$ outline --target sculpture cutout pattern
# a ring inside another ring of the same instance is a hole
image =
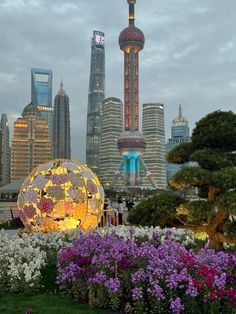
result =
[[[78,227],[84,230],[90,228],[96,227],[101,218],[104,204],[104,191],[96,175],[87,167],[77,162],[65,159],[57,159],[43,164],[37,167],[25,180],[22,185],[17,202],[19,211],[19,215],[25,227],[29,230],[46,232],[60,230],[72,229]]]

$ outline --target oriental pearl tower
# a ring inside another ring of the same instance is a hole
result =
[[[120,48],[124,53],[124,118],[125,116],[124,125],[124,131],[119,138],[117,144],[119,152],[122,154],[123,158],[118,170],[111,184],[114,185],[115,181],[120,177],[122,177],[121,173],[124,173],[124,185],[127,187],[133,188],[141,186],[142,178],[140,172],[141,168],[145,174],[149,179],[153,187],[156,188],[157,186],[151,174],[148,170],[142,157],[142,153],[146,150],[146,142],[144,136],[139,131],[139,71],[139,51],[143,49],[145,38],[143,32],[135,26],[135,12],[134,7],[137,0],[127,0],[129,7],[129,25],[119,34],[119,42]]]

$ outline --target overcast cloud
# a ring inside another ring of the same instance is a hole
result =
[[[12,134],[13,121],[20,115],[24,107],[30,102],[31,94],[30,73],[32,66],[53,69],[53,99],[58,90],[61,78],[63,79],[65,89],[70,99],[72,142],[72,157],[81,162],[85,161],[86,116],[87,110],[90,57],[90,43],[93,30],[105,31],[106,69],[106,97],[114,96],[123,100],[123,54],[118,45],[118,37],[121,30],[127,26],[128,6],[126,0],[0,0],[0,113],[7,113]],[[208,113],[218,109],[235,111],[236,97],[236,0],[136,0],[136,25],[144,32],[146,40],[144,49],[140,54],[140,110],[144,102],[161,102],[165,104],[166,139],[170,136],[171,121],[178,115],[178,103],[182,104],[184,116],[189,120],[191,130],[200,118]]]

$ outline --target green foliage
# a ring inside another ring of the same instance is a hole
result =
[[[235,163],[233,159],[231,154],[227,155],[220,151],[214,150],[210,148],[205,148],[207,149],[201,149],[197,150],[190,156],[190,160],[198,163],[201,168],[206,169],[211,171],[212,170],[218,170],[226,167],[230,167],[234,166]]]
[[[218,248],[222,247],[224,238],[222,234],[223,228],[227,237],[227,227],[230,216],[236,214],[236,152],[236,114],[229,112],[216,111],[209,114],[198,122],[192,133],[192,142],[191,151],[189,145],[183,146],[178,146],[168,154],[168,161],[180,163],[191,161],[198,162],[198,167],[193,167],[183,168],[172,177],[169,183],[172,188],[179,189],[183,189],[197,187],[199,197],[205,199],[205,203],[193,202],[185,205],[188,207],[187,214],[182,219],[183,225],[190,223],[193,225],[202,225],[207,223],[209,228],[204,230],[209,233],[211,247]],[[225,240],[229,243],[235,243],[236,239],[227,239]],[[219,240],[219,234],[221,234],[221,240]]]
[[[179,196],[171,194],[158,194],[153,197],[143,201],[130,212],[128,216],[128,221],[132,224],[146,226],[155,226],[159,225],[160,227],[171,226],[171,222],[176,216],[176,208],[185,201]]]
[[[199,167],[186,167],[184,168],[183,168],[174,175],[170,180],[170,185],[172,188],[179,189],[189,188],[194,187],[205,186],[206,184],[209,185],[212,183],[212,175],[210,171],[203,169]]]
[[[196,123],[196,127],[194,129],[192,133],[192,143],[195,149],[207,148],[218,149],[222,150],[224,152],[230,152],[236,150],[236,114],[230,111],[226,112],[222,111],[216,111],[209,114]]]
[[[236,215],[236,190],[232,191],[229,191],[222,194],[216,199],[216,205],[219,210],[224,210],[232,215]]]
[[[49,259],[49,261],[45,267],[43,268],[41,272],[42,276],[42,282],[43,288],[40,290],[45,291],[54,291],[57,289],[56,280],[57,275],[57,271],[55,263],[55,259],[54,261],[50,261]]]
[[[236,187],[236,168],[230,167],[232,168],[226,168],[221,170],[214,173],[213,174],[213,180],[214,186],[218,187],[222,192],[225,192],[231,189],[235,189]]]
[[[227,228],[225,228],[227,232],[228,237],[229,236],[234,237],[236,236],[236,219],[233,220],[233,219],[230,221],[228,221],[225,227]]]
[[[183,143],[179,145],[174,148],[167,154],[166,159],[169,163],[183,164],[184,163],[189,162],[189,159],[191,155],[193,152],[193,147],[191,142],[187,143]]]
[[[183,206],[186,208],[187,212],[187,221],[185,222],[190,223],[197,224],[208,223],[209,221],[213,216],[215,211],[213,203],[205,200],[200,200],[196,201],[192,201],[188,202]]]

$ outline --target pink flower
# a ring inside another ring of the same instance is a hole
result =
[[[24,225],[27,224],[27,220],[25,214],[21,209],[19,212],[19,216],[21,220]]]
[[[54,205],[53,201],[49,198],[41,198],[40,202],[37,205],[37,206],[40,210],[41,212],[46,213],[48,214],[52,212]]]
[[[210,294],[210,300],[213,301],[214,301],[217,296],[215,291],[211,291]]]
[[[24,213],[27,218],[32,218],[36,213],[36,211],[34,207],[32,206],[34,205],[25,205],[23,208]]]
[[[87,185],[88,191],[92,194],[98,193],[97,192],[97,186],[90,180],[87,181]]]

